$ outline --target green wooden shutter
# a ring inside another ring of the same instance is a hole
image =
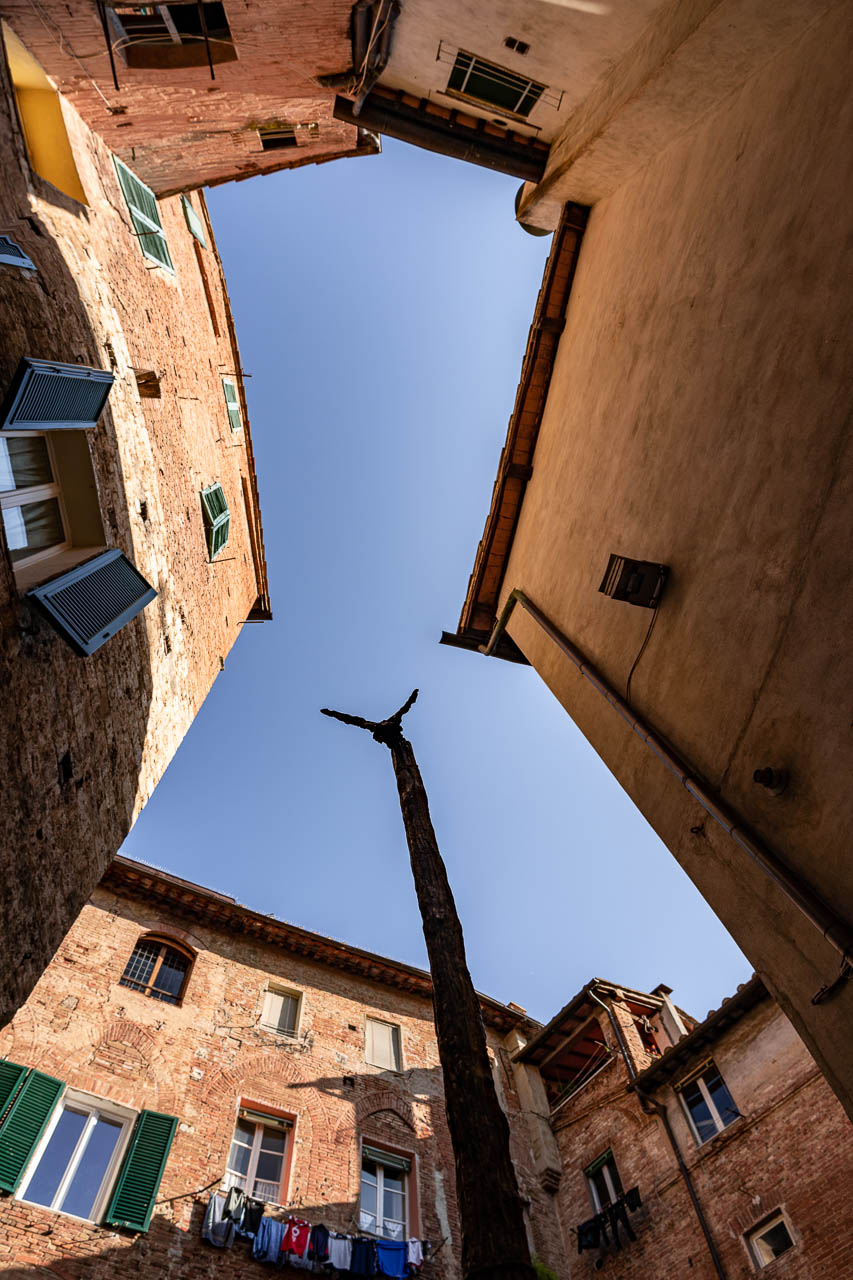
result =
[[[182,195],[181,200],[186,222],[191,233],[202,246],[206,248],[206,240],[203,221],[198,213],[193,206],[190,200],[186,195]]]
[[[243,427],[238,395],[235,383],[231,378],[223,377],[222,382],[231,430],[235,431]]]
[[[171,272],[175,272],[160,219],[156,195],[124,163],[114,156],[114,163],[121,188],[126,201],[133,225],[138,237],[141,250],[145,256]]]
[[[201,497],[208,550],[210,560],[214,560],[227,543],[230,529],[230,514],[222,487],[217,483],[201,491]]]
[[[137,1120],[104,1223],[141,1232],[147,1231],[166,1162],[178,1122],[176,1117],[143,1110]]]
[[[603,1167],[607,1163],[613,1161],[612,1149],[608,1149],[605,1153],[585,1168],[584,1173],[586,1177],[591,1177]]]
[[[34,1070],[32,1070],[18,1093],[0,1129],[0,1188],[13,1192],[19,1187],[29,1160],[42,1135],[59,1097],[65,1086],[63,1082]]]
[[[15,1095],[22,1081],[27,1074],[29,1068],[3,1059],[0,1063],[0,1118],[4,1114]]]

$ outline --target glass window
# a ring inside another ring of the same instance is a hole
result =
[[[369,1154],[363,1154],[362,1165],[360,1209],[360,1230],[395,1240],[404,1240],[407,1235],[407,1182],[409,1161],[388,1155],[393,1164],[383,1165],[380,1153],[371,1148]]]
[[[597,1213],[615,1202],[623,1193],[621,1181],[612,1151],[608,1149],[604,1154],[587,1166],[585,1173],[593,1206]]]
[[[179,1003],[191,962],[188,955],[156,938],[144,938],[137,943],[128,961],[124,972],[119,981],[120,985],[134,989],[152,998],[173,1004]]]
[[[460,94],[513,114],[528,116],[544,91],[545,86],[498,65],[486,61],[468,52],[458,51],[447,88]]]
[[[726,1085],[715,1064],[710,1063],[698,1073],[677,1087],[698,1143],[703,1143],[732,1123],[740,1114]]]
[[[746,1238],[752,1259],[761,1269],[793,1247],[794,1242],[783,1215],[780,1211],[748,1233]]]
[[[265,992],[261,1021],[262,1028],[292,1037],[296,1035],[298,1024],[300,997],[297,993],[271,987]]]
[[[366,1046],[365,1051],[366,1061],[372,1065],[389,1070],[401,1071],[400,1034],[399,1026],[368,1017],[366,1021]]]
[[[239,1114],[228,1158],[224,1183],[226,1189],[235,1186],[245,1191],[247,1195],[266,1203],[282,1203],[288,1135],[291,1125],[290,1121],[242,1108]]]
[[[130,1121],[128,1117],[118,1115],[109,1105],[83,1099],[71,1094],[56,1111],[35,1160],[19,1194],[21,1200],[95,1222],[102,1215],[117,1167],[117,1162]]]
[[[48,439],[44,434],[28,431],[26,436],[0,435],[0,506],[10,558],[15,565],[68,545],[61,504],[60,490],[55,478]]]

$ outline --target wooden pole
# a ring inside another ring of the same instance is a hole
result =
[[[432,975],[434,1016],[440,1059],[443,1071],[445,1106],[455,1158],[457,1198],[460,1219],[462,1267],[465,1280],[536,1280],[527,1242],[522,1206],[509,1149],[509,1126],[497,1098],[489,1062],[480,1004],[467,969],[463,933],[430,816],[427,795],[411,743],[402,735],[402,719],[417,698],[416,689],[404,705],[390,718],[377,722],[326,709],[322,713],[371,732],[375,740],[390,748]]]

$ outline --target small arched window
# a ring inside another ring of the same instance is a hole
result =
[[[119,981],[122,986],[128,987],[154,999],[173,1004],[180,1004],[193,958],[192,952],[171,940],[154,935],[144,935],[136,944]]]

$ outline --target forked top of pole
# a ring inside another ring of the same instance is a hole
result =
[[[330,709],[322,708],[320,713],[343,722],[370,731],[376,741],[389,747],[393,747],[402,737],[402,719],[412,707],[418,696],[419,689],[415,689],[403,705],[391,716],[379,722],[370,721],[360,717]]]

